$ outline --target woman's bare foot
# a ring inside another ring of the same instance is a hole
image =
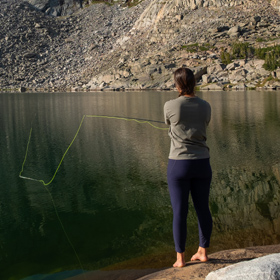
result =
[[[205,262],[209,260],[207,254],[206,248],[199,247],[197,252],[196,254],[192,256],[191,261],[201,260],[199,261],[204,262]]]
[[[177,260],[173,265],[173,267],[177,267],[180,268],[185,266],[186,265],[185,258],[185,254],[183,253],[178,253],[177,251]]]

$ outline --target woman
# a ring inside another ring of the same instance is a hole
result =
[[[169,134],[171,141],[167,173],[168,185],[173,212],[173,232],[175,247],[177,254],[177,261],[172,265],[175,267],[183,267],[186,263],[184,254],[187,234],[186,225],[188,210],[188,200],[190,192],[198,218],[199,234],[199,247],[197,253],[190,259],[193,260],[207,261],[208,259],[206,248],[209,246],[212,229],[212,219],[209,207],[209,195],[212,172],[209,160],[209,149],[206,144],[206,128],[210,122],[211,114],[211,107],[207,102],[196,96],[194,91],[195,85],[195,78],[193,73],[190,69],[184,68],[180,68],[175,71],[174,76],[175,85],[179,93],[179,97],[165,103],[164,107],[165,123],[170,125]]]

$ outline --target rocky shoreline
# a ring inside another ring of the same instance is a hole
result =
[[[82,10],[68,3],[62,16],[50,15],[51,9],[39,10],[37,2],[49,2],[36,0],[25,1],[3,0],[1,4],[0,17],[1,28],[0,33],[0,91],[82,91],[139,90],[174,90],[173,73],[177,67],[188,67],[193,69],[197,78],[198,90],[232,90],[262,89],[275,90],[280,89],[280,70],[268,71],[263,68],[264,60],[254,58],[238,59],[227,65],[222,63],[221,52],[230,49],[235,42],[247,43],[255,48],[280,45],[280,24],[279,1],[260,1],[256,0],[246,1],[214,0],[210,1],[186,0],[179,1],[145,0],[130,8],[124,1],[114,1],[113,5],[101,3],[85,5]]]
[[[280,244],[276,245],[260,246],[250,247],[242,249],[235,249],[222,251],[214,253],[209,256],[209,261],[205,263],[202,263],[198,261],[192,262],[188,262],[184,268],[171,268],[157,272],[151,274],[137,279],[140,280],[170,280],[174,279],[179,280],[203,280],[211,272],[237,263],[244,262],[257,258],[269,255],[271,254],[280,253]],[[250,279],[256,279],[255,277]]]
[[[186,266],[182,268],[170,268],[157,272],[151,274],[137,279],[140,280],[167,280],[171,279],[182,280],[202,280],[211,272],[237,263],[244,262],[257,258],[269,255],[271,254],[280,253],[280,244],[274,245],[252,247],[241,249],[235,249],[222,251],[214,253],[209,256],[209,261],[205,263],[202,263],[198,261],[194,262],[188,262]]]
[[[209,255],[209,261],[205,263],[202,263],[198,261],[191,262],[187,262],[186,266],[182,268],[175,268],[171,267],[160,270],[146,269],[127,269],[94,271],[69,278],[66,280],[82,280],[86,277],[87,279],[96,280],[104,279],[109,280],[169,280],[177,279],[175,280],[204,280],[209,273],[222,268],[228,267],[231,265],[243,262],[277,253],[280,253],[280,243],[275,245],[259,246],[244,248],[219,251]]]

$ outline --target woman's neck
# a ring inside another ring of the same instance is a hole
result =
[[[180,96],[191,97],[195,97],[195,94],[190,94],[192,95],[188,94],[184,94]]]

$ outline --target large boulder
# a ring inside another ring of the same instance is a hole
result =
[[[205,66],[200,66],[192,68],[192,70],[197,81],[201,79],[202,75],[206,74],[207,72],[207,67]]]
[[[246,78],[246,71],[243,69],[237,69],[239,70],[234,70],[229,73],[229,80],[231,83],[235,83],[244,82]]]
[[[212,74],[216,74],[224,70],[225,69],[225,65],[221,63],[217,63],[212,65],[211,65],[207,67],[207,74],[211,75]]]
[[[233,280],[231,279],[238,280],[280,280],[280,253],[274,254],[262,257],[249,261],[241,262],[209,273],[205,279],[206,280]]]
[[[275,74],[278,80],[279,78],[280,80],[280,69],[277,69],[275,72]]]
[[[211,79],[211,75],[207,74],[203,74],[205,75],[202,75],[202,82],[203,84],[207,84],[211,82],[212,80]]]
[[[228,35],[231,37],[239,37],[241,30],[240,26],[236,25],[238,26],[235,26],[229,29],[228,31]]]

